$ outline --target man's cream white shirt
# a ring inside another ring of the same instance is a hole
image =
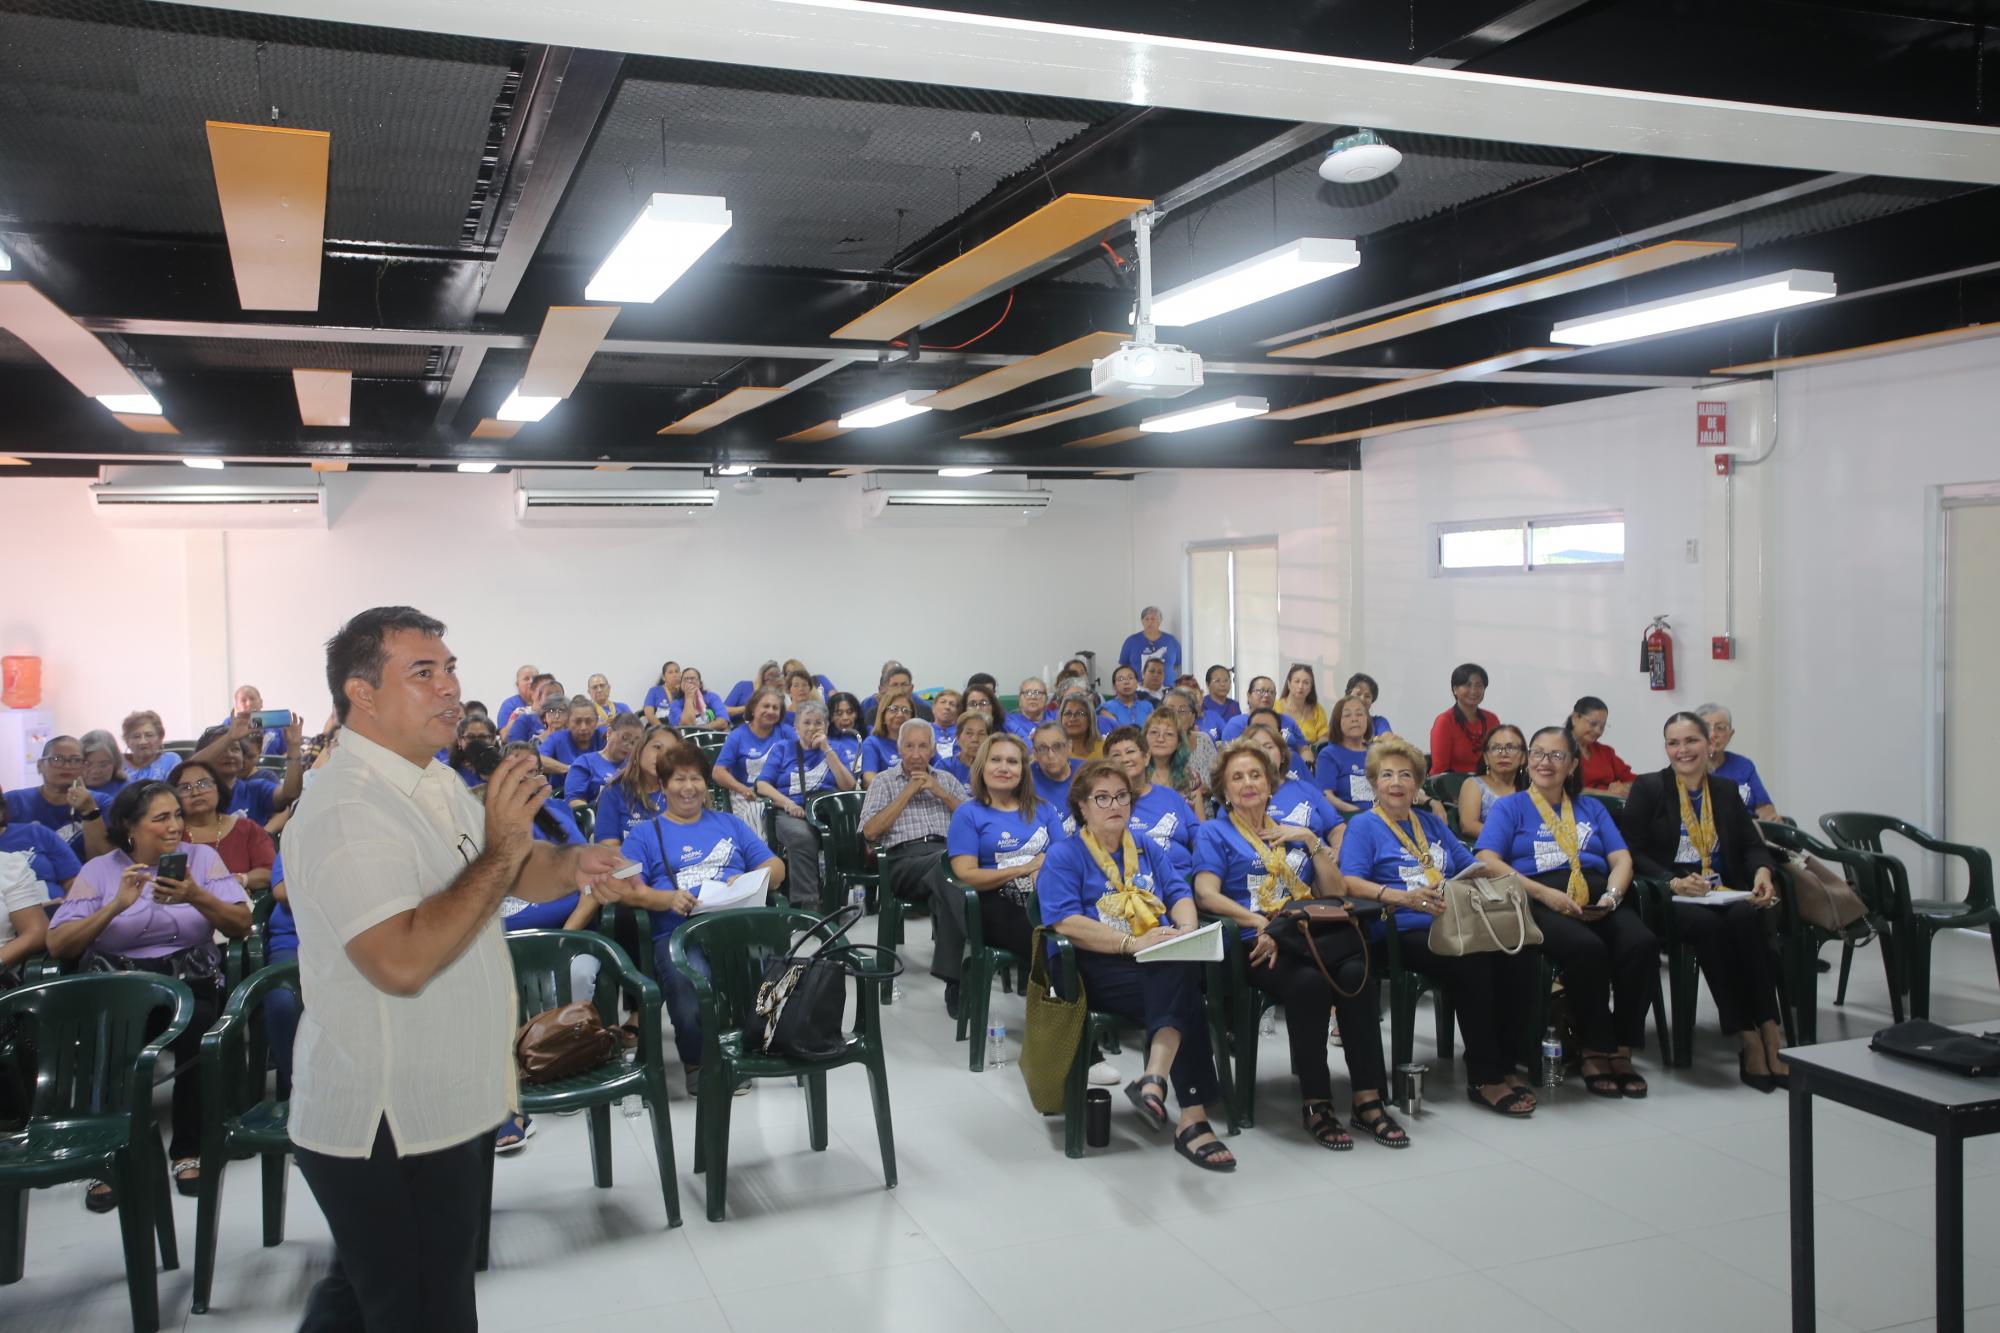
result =
[[[348,956],[345,947],[357,935],[446,889],[484,849],[484,809],[454,772],[434,760],[422,768],[347,728],[284,832],[283,856],[289,902],[297,922],[303,1011],[296,1039],[290,1135],[298,1146],[332,1156],[367,1157],[384,1118],[401,1155],[437,1151],[493,1130],[515,1102],[514,1038],[517,1001],[511,962],[497,912],[465,950],[413,997],[395,996],[372,985]]]

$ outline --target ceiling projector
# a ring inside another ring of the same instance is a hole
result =
[[[1200,387],[1203,383],[1202,362],[1200,356],[1182,347],[1172,345],[1127,343],[1113,353],[1095,361],[1092,366],[1091,387],[1094,395],[1163,398],[1177,397]]]
[[[1372,131],[1364,130],[1336,140],[1318,167],[1318,174],[1327,181],[1336,184],[1354,184],[1373,180],[1391,172],[1401,163],[1403,154],[1383,141]]]

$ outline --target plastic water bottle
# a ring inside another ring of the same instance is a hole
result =
[[[1561,1042],[1554,1027],[1550,1025],[1545,1034],[1542,1044],[1543,1085],[1551,1089],[1557,1087],[1563,1082],[1563,1051]]]
[[[856,885],[850,889],[848,897],[848,906],[865,909],[866,899],[866,890],[864,886]]]
[[[1004,1024],[991,1024],[987,1030],[987,1042],[985,1066],[988,1071],[1003,1067],[1006,1062],[1006,1029]]]
[[[643,1098],[635,1093],[629,1093],[620,1099],[619,1108],[622,1116],[626,1118],[638,1118],[645,1110]],[[623,1062],[628,1071],[636,1065],[636,1048],[623,1053]]]
[[[1277,1011],[1276,1006],[1265,1008],[1260,1028],[1261,1034],[1267,1036],[1275,1034],[1277,1029]]]

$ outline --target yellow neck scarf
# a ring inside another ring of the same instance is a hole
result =
[[[1702,875],[1706,877],[1713,873],[1711,866],[1712,854],[1718,843],[1718,835],[1714,821],[1712,801],[1708,781],[1704,775],[1701,790],[1701,810],[1698,818],[1693,811],[1688,788],[1684,782],[1676,780],[1681,820],[1691,842],[1699,854]]]
[[[1141,888],[1135,883],[1143,864],[1129,827],[1124,834],[1120,850],[1126,870],[1122,873],[1110,854],[1103,849],[1087,828],[1079,831],[1084,845],[1105,877],[1107,892],[1097,900],[1099,918],[1111,917],[1126,923],[1133,938],[1143,937],[1158,925],[1166,910],[1163,901],[1149,889]]]
[[[1429,853],[1429,846],[1420,819],[1413,808],[1410,815],[1410,823],[1414,838],[1377,802],[1373,809],[1394,834],[1401,845],[1422,867],[1427,885],[1434,886],[1442,881],[1442,873],[1433,862]]]
[[[1291,901],[1310,899],[1313,893],[1295,873],[1281,851],[1266,844],[1233,808],[1229,815],[1231,823],[1264,867],[1270,882],[1282,888],[1282,894],[1259,894],[1256,908],[1261,914],[1280,910]]]
[[[1565,793],[1559,816],[1538,790],[1530,786],[1529,793],[1537,810],[1569,864],[1568,894],[1578,906],[1588,905],[1589,889],[1580,862],[1580,840],[1572,802]]]

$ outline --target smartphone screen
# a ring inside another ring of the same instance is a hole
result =
[[[156,877],[177,880],[185,880],[188,869],[188,855],[184,852],[167,853],[161,857],[156,870]]]
[[[293,714],[288,710],[262,710],[251,713],[251,722],[254,727],[261,730],[282,729],[290,724]]]

